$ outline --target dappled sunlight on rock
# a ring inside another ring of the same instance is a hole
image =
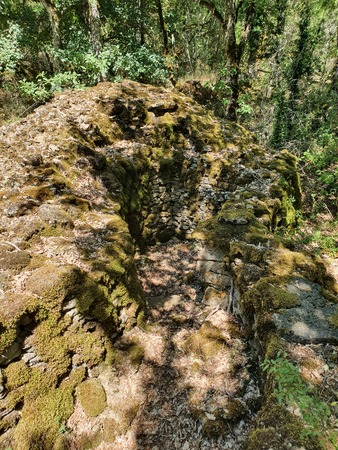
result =
[[[222,123],[190,99],[176,91],[127,81],[120,83],[100,83],[91,89],[60,94],[25,119],[0,128],[1,187],[0,259],[0,447],[24,450],[57,448],[115,450],[218,450],[262,447],[262,438],[269,447],[319,449],[318,433],[309,438],[302,431],[313,431],[310,424],[301,421],[301,405],[276,398],[274,374],[262,372],[261,361],[271,364],[278,357],[297,362],[312,394],[326,401],[327,424],[334,428],[336,411],[337,325],[337,284],[320,257],[293,250],[291,243],[276,232],[282,227],[289,230],[299,221],[301,192],[295,158],[286,150],[274,152],[258,146],[252,134],[235,123]]]

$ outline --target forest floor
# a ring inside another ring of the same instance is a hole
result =
[[[256,410],[260,405],[260,391],[255,374],[255,363],[241,329],[241,325],[234,316],[223,309],[221,305],[205,304],[202,287],[196,275],[198,248],[194,244],[175,239],[165,244],[160,244],[150,248],[146,254],[137,256],[138,270],[148,305],[148,317],[144,328],[136,327],[119,338],[115,345],[117,356],[117,369],[115,374],[110,373],[108,380],[100,379],[103,385],[107,384],[107,403],[120,412],[116,420],[120,425],[120,432],[111,447],[107,443],[99,445],[98,449],[131,450],[137,449],[150,450],[168,449],[193,450],[208,450],[239,449],[248,437]]]
[[[240,447],[246,439],[251,428],[254,413],[248,405],[249,401],[256,408],[260,393],[257,381],[252,375],[253,364],[248,345],[241,330],[241,325],[234,316],[226,311],[222,304],[203,297],[204,287],[198,277],[198,247],[196,243],[183,242],[175,240],[153,248],[145,255],[138,258],[139,275],[145,292],[149,309],[149,323],[153,329],[154,343],[166,336],[166,347],[154,345],[162,362],[156,369],[155,384],[151,398],[145,407],[139,427],[141,431],[138,442],[141,448],[156,450],[161,448],[172,449],[235,449]],[[205,328],[209,328],[206,335],[200,332]]]
[[[106,435],[104,441],[96,448],[100,450],[174,450],[219,450],[228,449],[239,450],[243,448],[250,432],[254,426],[257,413],[261,406],[262,381],[255,350],[245,338],[239,318],[228,312],[221,304],[205,298],[203,286],[198,276],[198,243],[174,239],[166,243],[150,247],[147,253],[137,255],[136,260],[140,280],[144,290],[148,307],[148,316],[143,327],[136,327],[125,333],[115,342],[116,362],[114,371],[101,374],[99,378],[106,391],[110,414],[105,420],[104,427]],[[335,364],[331,362],[336,349],[328,344],[305,345],[291,344],[290,349],[296,360],[312,360],[310,367],[304,371],[303,376],[316,384],[322,383],[323,400],[330,401],[338,381],[338,372]],[[81,417],[81,409],[77,408],[69,425],[78,435],[96,427],[96,418]],[[106,436],[110,429],[114,430],[111,436]],[[77,442],[76,449],[81,448],[81,443]],[[115,414],[112,420],[111,411]]]

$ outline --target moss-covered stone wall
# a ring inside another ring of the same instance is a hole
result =
[[[0,202],[2,213],[0,221],[0,440],[0,446],[26,450],[34,448],[55,449],[66,420],[72,414],[74,394],[85,397],[87,379],[100,366],[114,364],[113,342],[117,335],[143,320],[144,302],[133,259],[136,245],[142,249],[158,241],[164,242],[174,236],[198,240],[220,255],[221,272],[232,278],[238,294],[237,305],[250,333],[254,333],[258,347],[269,348],[269,330],[275,328],[271,310],[297,305],[293,293],[277,295],[295,271],[332,290],[324,268],[310,257],[294,253],[272,233],[279,226],[292,226],[297,219],[301,194],[294,158],[286,151],[274,154],[258,147],[251,134],[238,125],[220,123],[189,98],[176,92],[126,81],[120,84],[103,83],[91,89],[61,94],[26,118],[0,129],[0,156],[2,173],[0,181]],[[99,386],[90,385],[91,392],[99,392],[103,400],[95,411],[104,406],[104,394]]]

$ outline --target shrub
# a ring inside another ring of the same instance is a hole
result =
[[[278,351],[276,359],[265,359],[261,365],[262,369],[272,376],[275,385],[274,392],[279,403],[285,405],[292,410],[303,419],[305,423],[305,427],[303,432],[303,436],[317,436],[321,438],[328,427],[328,422],[331,414],[330,407],[316,396],[312,387],[305,382],[300,375],[299,369],[287,359],[287,355]]]
[[[138,49],[123,54],[117,50],[113,67],[116,76],[122,78],[128,78],[137,81],[159,85],[164,83],[168,79],[169,75],[166,65],[165,59],[148,48],[143,46]]]
[[[3,34],[0,38],[0,68],[1,72],[10,71],[14,71],[16,68],[19,62],[23,57],[22,50],[20,44],[21,33],[22,35],[21,29],[18,24],[12,23],[9,27]]]
[[[22,94],[35,101],[45,101],[49,99],[55,91],[61,91],[65,89],[78,89],[84,86],[79,82],[79,78],[78,74],[74,72],[70,72],[58,73],[50,77],[49,77],[43,72],[37,76],[36,81],[20,81],[19,86],[20,91]]]

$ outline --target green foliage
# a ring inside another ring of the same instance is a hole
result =
[[[69,431],[66,425],[66,421],[62,420],[58,417],[55,419],[59,427],[58,432],[60,434],[64,434],[68,431]]]
[[[299,82],[301,78],[311,73],[314,61],[313,60],[313,48],[314,50],[313,42],[314,38],[310,20],[312,11],[309,2],[305,1],[301,6],[298,38],[296,41],[290,65],[286,68],[286,76],[291,94],[290,103],[298,97],[299,93]]]
[[[123,53],[118,46],[111,46],[110,48],[106,47],[98,56],[93,55],[90,51],[80,51],[72,49],[51,49],[50,54],[52,55],[55,65],[59,67],[61,71],[49,77],[44,71],[37,76],[35,81],[21,81],[20,85],[20,89],[22,93],[36,100],[45,100],[49,98],[54,91],[60,91],[64,89],[77,89],[86,86],[95,84],[101,80],[109,80],[128,78],[133,80],[155,84],[163,84],[168,77],[165,59],[145,47],[142,47],[132,52]]]
[[[316,230],[310,238],[309,241],[313,243],[316,243],[322,249],[324,249],[333,256],[336,256],[338,253],[338,234],[335,235],[337,236],[329,236],[325,234],[322,230]]]
[[[328,130],[323,130],[317,134],[317,138],[313,142],[310,148],[303,153],[302,158],[304,162],[309,164],[310,167],[315,173],[319,177],[320,181],[326,185],[327,189],[335,191],[338,195],[338,176],[337,157],[338,137]]]
[[[251,98],[250,100],[250,95],[246,93],[245,93],[240,96],[238,101],[239,107],[237,113],[238,111],[239,116],[248,116],[252,115],[253,111],[253,109],[251,105],[250,104]]]
[[[116,58],[114,62],[113,69],[117,77],[124,78],[129,78],[136,81],[155,84],[163,84],[169,75],[166,66],[165,59],[148,48],[146,47],[140,47],[139,49],[125,53],[119,52],[116,54]]]
[[[4,72],[9,70],[14,71],[16,68],[19,62],[23,57],[23,51],[20,45],[20,41],[22,36],[22,31],[19,25],[15,23],[11,23],[8,29],[3,34],[0,38],[0,71]]]
[[[287,359],[287,354],[278,352],[276,359],[265,359],[261,366],[264,371],[271,376],[275,385],[274,392],[279,403],[284,404],[288,407],[299,412],[300,417],[303,419],[306,425],[303,432],[303,436],[315,436],[322,437],[324,431],[327,430],[329,420],[331,413],[330,408],[325,402],[321,401],[315,394],[314,389],[305,382],[300,375],[299,369]]]
[[[294,235],[291,237],[295,244],[299,244],[309,246],[311,247],[312,252],[319,253],[325,253],[334,258],[338,256],[338,222],[334,220],[330,222],[323,220],[315,228],[311,227],[306,222],[301,228],[296,230]],[[316,198],[313,198],[314,210],[317,210],[316,202]]]
[[[280,43],[276,73],[275,89],[271,104],[274,111],[274,118],[269,140],[270,145],[276,149],[287,148],[298,156],[303,170],[303,190],[308,213],[308,205],[313,199],[316,212],[313,207],[310,213],[325,212],[329,209],[331,215],[335,216],[338,212],[338,178],[337,155],[338,138],[337,131],[338,100],[337,83],[336,26],[331,19],[337,12],[337,6],[330,2],[314,2],[310,0],[305,2],[296,1],[294,10],[287,17],[286,27],[289,33],[285,35]]]
[[[270,144],[273,148],[278,149],[282,148],[287,138],[289,126],[289,115],[288,106],[285,97],[285,93],[281,90],[279,90],[276,96],[276,102],[274,122],[273,126],[272,133],[270,140]]]
[[[88,86],[90,86],[95,84],[102,79],[108,79],[112,69],[114,61],[118,52],[116,48],[112,47],[110,48],[104,48],[102,52],[97,56],[93,54],[90,50],[79,50],[75,48],[63,49],[50,49],[50,52],[56,64],[62,72],[71,72],[77,74],[78,82]]]
[[[72,72],[58,73],[51,77],[49,77],[43,72],[37,76],[36,81],[28,81],[24,80],[20,82],[20,90],[22,94],[30,98],[35,101],[45,101],[49,99],[55,91],[61,91],[65,89],[79,89],[83,87],[79,80],[78,74]]]
[[[333,162],[335,162],[337,156],[336,152],[337,148],[337,139],[331,131],[331,134],[328,130],[324,130],[318,135],[314,146],[303,153],[303,160],[309,162],[318,169],[322,169],[324,168]]]

